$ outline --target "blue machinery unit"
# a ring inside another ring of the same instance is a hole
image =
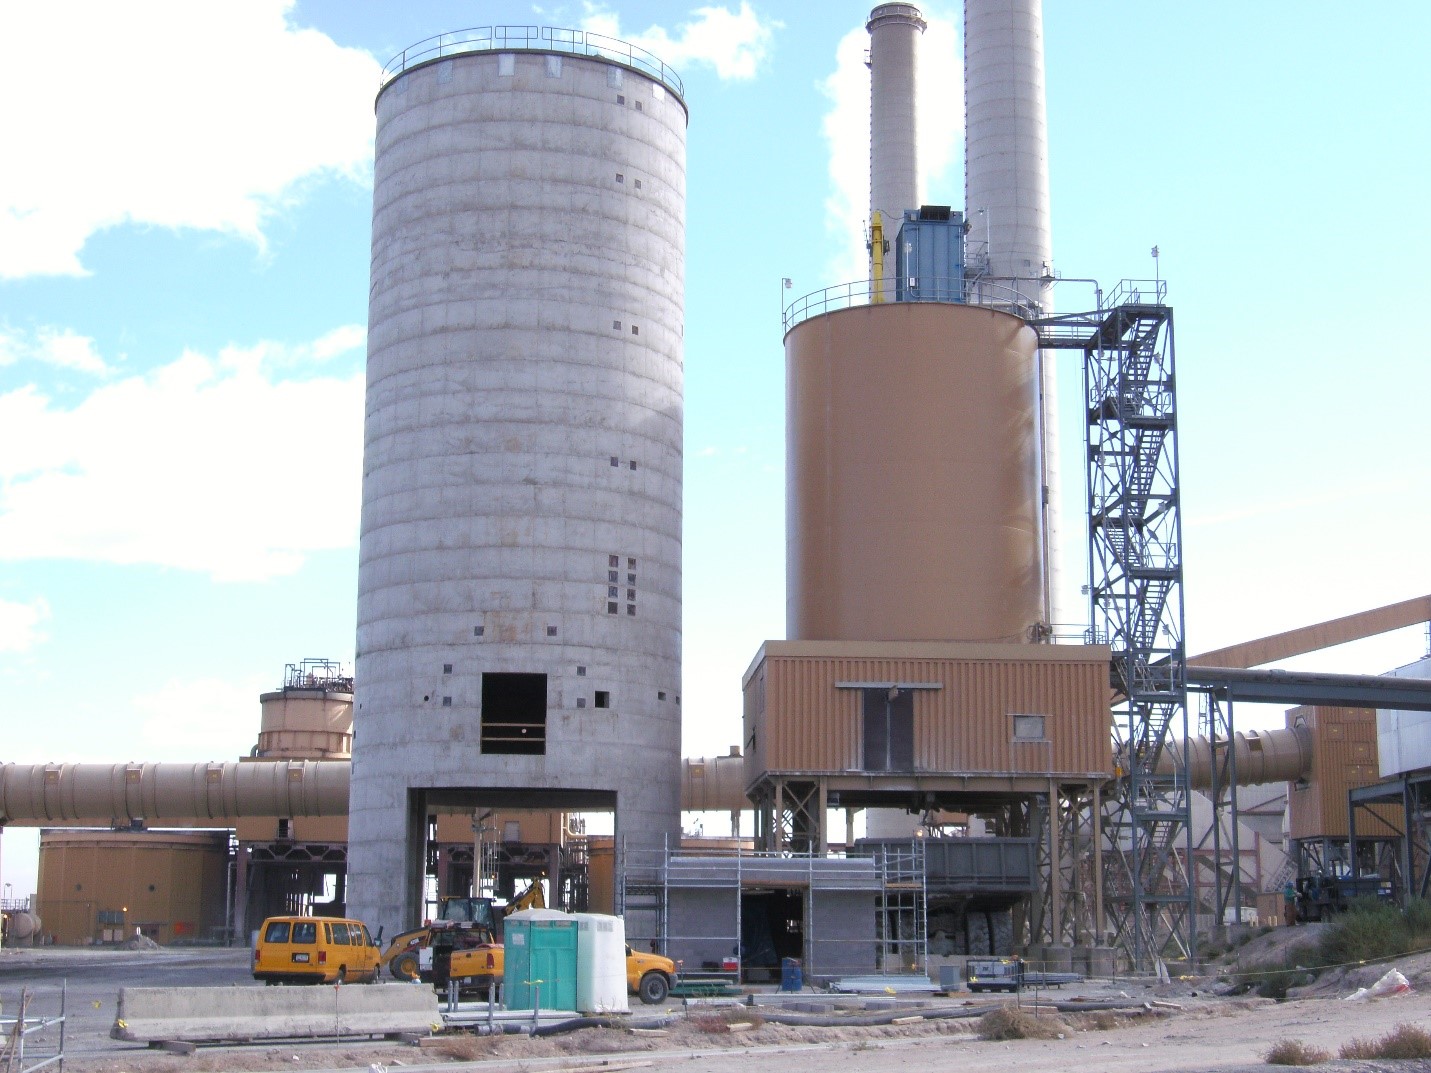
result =
[[[914,301],[963,302],[964,250],[964,221],[962,213],[952,211],[948,206],[927,205],[920,208],[905,210],[895,243],[896,277],[896,300],[901,302]]]

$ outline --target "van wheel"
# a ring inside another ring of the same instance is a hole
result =
[[[643,1004],[659,1004],[665,1001],[669,991],[669,984],[664,974],[658,971],[651,971],[642,977],[639,984],[638,994]]]
[[[335,978],[335,983],[340,985],[347,983],[347,971],[346,966],[340,966]]]
[[[419,970],[418,958],[415,953],[407,952],[394,959],[390,967],[391,976],[401,980],[412,980],[418,978]]]

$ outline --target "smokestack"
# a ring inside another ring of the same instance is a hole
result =
[[[1052,262],[1044,63],[1041,0],[965,0],[966,199],[971,248],[987,238],[991,276],[1037,280]],[[1025,297],[1047,307],[1047,287],[1031,281],[1018,287]]]
[[[916,94],[918,41],[927,24],[917,6],[905,3],[880,4],[872,10],[866,25],[870,36],[869,64],[871,71],[871,212],[880,211],[893,229],[904,210],[917,207],[922,203],[919,191]]]
[[[1041,0],[965,0],[964,57],[966,129],[966,218],[969,223],[969,251],[974,257],[987,244],[988,275],[1013,281],[1022,297],[1052,312],[1052,264],[1046,100]],[[1061,563],[1058,517],[1061,498],[1059,489],[1056,375],[1051,353],[1040,352],[1040,433],[1045,505],[1044,513],[1046,600],[1050,624],[1064,622],[1058,591]]]

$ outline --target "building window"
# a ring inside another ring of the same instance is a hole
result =
[[[576,707],[583,710],[586,706],[586,700],[583,696],[576,699]]]
[[[452,696],[444,696],[442,699],[442,706],[450,708],[452,705]]]
[[[642,189],[642,181],[643,180],[639,179],[634,180],[634,185],[637,190]]]
[[[453,673],[453,664],[443,664],[443,675],[449,675]]]
[[[587,672],[587,668],[583,665],[579,665],[576,669],[577,676],[585,676]]]
[[[616,456],[610,456],[610,463],[611,467],[619,467],[619,458]]]
[[[1045,717],[1041,715],[1030,715],[1014,714],[1012,718],[1013,726],[1013,740],[1018,741],[1041,741],[1046,740],[1046,733]]]
[[[666,700],[667,695],[665,691],[658,691],[658,700],[662,701]]]
[[[546,628],[546,636],[551,637],[556,637],[558,634],[558,627],[554,625],[548,625]]]
[[[484,634],[484,626],[475,626],[473,632],[474,637],[482,637]]]
[[[627,585],[634,585],[636,582],[636,573],[629,573],[626,575]]]
[[[620,557],[617,555],[609,555],[608,560],[608,566],[612,568],[618,568],[620,564]]]
[[[619,105],[623,105],[626,103],[626,99],[624,95],[618,94],[616,97],[616,103]]]
[[[484,673],[482,677],[481,722],[481,750],[484,754],[545,755],[547,703],[547,678],[545,674],[521,673]]]
[[[608,86],[612,88],[622,88],[624,80],[624,72],[622,68],[612,66],[607,68],[606,74]]]
[[[628,616],[634,616],[636,613],[636,608],[634,604],[628,603],[626,607],[626,612]]]
[[[618,184],[624,184],[624,173],[616,173],[615,179]]]
[[[615,570],[608,571],[608,582],[611,584],[616,584],[619,580],[619,573]]]
[[[914,771],[913,690],[891,686],[862,689],[864,761],[863,771]]]
[[[613,615],[618,613],[619,607],[618,602],[608,602],[607,607],[607,613]]]
[[[628,557],[627,562],[628,569],[634,570],[637,564],[637,560],[633,557]]]
[[[610,695],[609,691],[595,691],[594,704],[595,708],[610,709]]]
[[[626,597],[628,601],[634,601],[636,598],[636,590],[633,588],[628,588],[627,591]]]
[[[619,595],[619,588],[613,585],[608,587],[608,597],[613,598],[617,598]]]

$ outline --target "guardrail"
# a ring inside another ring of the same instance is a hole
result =
[[[906,302],[955,302],[1002,310],[1027,320],[1037,319],[1042,313],[1040,306],[1008,283],[962,277],[940,278],[920,276],[917,290],[930,297],[912,296]],[[783,310],[783,328],[786,333],[807,319],[842,309],[872,304],[873,295],[882,294],[886,302],[893,303],[896,279],[863,280],[835,285],[800,296]]]
[[[650,52],[631,43],[591,32],[567,28],[525,25],[493,25],[456,30],[422,40],[408,47],[384,65],[379,85],[384,85],[406,70],[441,58],[477,52],[516,52],[521,51],[556,52],[612,61],[649,75],[684,101],[684,83],[674,70]]]

